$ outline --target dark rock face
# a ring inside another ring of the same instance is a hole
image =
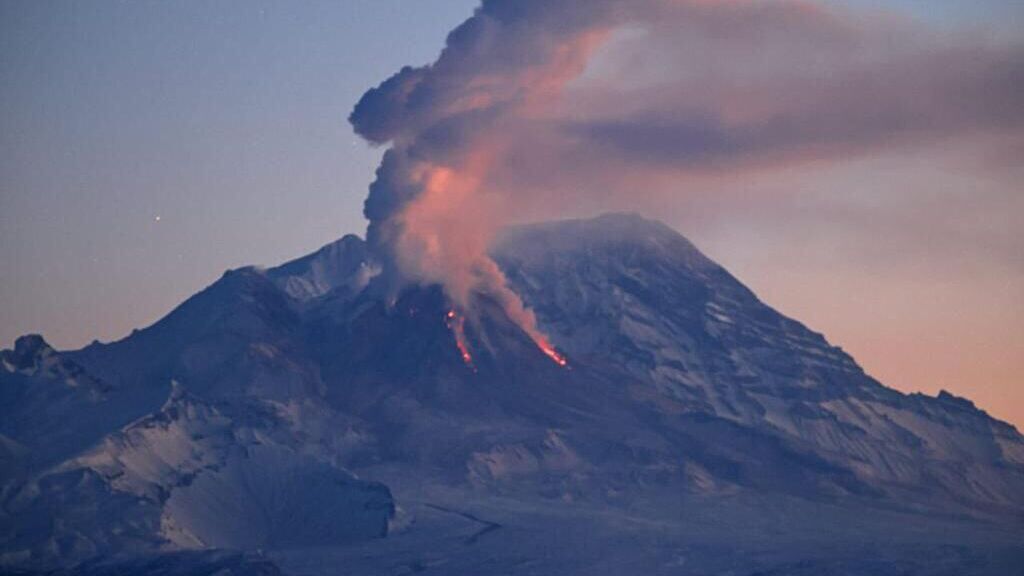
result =
[[[684,564],[695,573],[807,570],[897,573],[901,566],[929,568],[929,557],[944,558],[945,566],[991,574],[1019,557],[1012,544],[1024,517],[1024,441],[1013,427],[990,418],[968,401],[943,392],[938,398],[897,393],[866,375],[851,357],[805,326],[776,312],[672,229],[631,214],[510,229],[494,250],[495,258],[570,364],[560,367],[541,352],[486,294],[480,294],[464,328],[473,363],[464,362],[447,319],[449,307],[439,287],[412,287],[393,295],[375,277],[379,269],[361,240],[350,236],[280,268],[234,270],[156,323],[118,342],[56,353],[37,337],[26,337],[0,356],[2,499],[0,566],[42,568],[160,561],[156,551],[222,548],[271,551],[279,566],[299,572],[399,573],[444,566],[444,573],[676,573]],[[875,565],[858,564],[855,551],[874,546]],[[949,550],[951,544],[988,550],[981,558]],[[85,511],[99,508],[117,520],[99,521]],[[877,547],[883,530],[892,543]]]
[[[52,352],[52,348],[47,344],[41,335],[35,334],[30,334],[18,338],[15,343],[14,349],[0,351],[0,360],[4,361],[11,369],[21,371],[33,370],[38,367],[44,355]]]

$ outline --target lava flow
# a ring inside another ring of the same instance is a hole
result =
[[[465,317],[459,314],[454,310],[449,310],[445,316],[445,324],[453,333],[456,345],[464,362],[475,371],[472,354],[470,353],[465,331]],[[568,367],[568,360],[561,354],[541,335],[534,333],[529,333],[531,338],[540,350],[554,362],[562,367]]]
[[[469,350],[465,334],[465,318],[451,309],[446,316],[446,324],[453,333],[455,338],[456,345],[464,362],[471,368],[475,369],[472,356]]]
[[[551,345],[543,339],[537,339],[536,343],[541,351],[561,367],[567,367],[568,363],[566,358],[562,355]]]

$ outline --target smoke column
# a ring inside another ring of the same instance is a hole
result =
[[[854,14],[815,0],[484,0],[473,16],[451,32],[437,61],[424,67],[406,67],[363,95],[349,118],[356,132],[370,143],[387,147],[365,204],[369,240],[394,290],[407,283],[440,284],[459,311],[471,315],[473,294],[488,294],[544,349],[549,350],[531,312],[509,288],[487,250],[493,236],[513,215],[565,215],[580,205],[637,209],[646,200],[669,197],[672,202],[700,202],[701,186],[722,178],[745,187],[744,178],[757,178],[758,171],[878,153],[896,147],[925,146],[958,137],[1019,132],[1024,123],[1019,94],[1024,90],[1024,51],[1019,42],[992,45],[926,29],[872,12]]]
[[[405,68],[364,95],[349,118],[357,133],[375,145],[389,144],[363,209],[369,221],[368,241],[385,260],[385,272],[393,282],[440,283],[456,307],[470,311],[472,294],[483,293],[497,300],[507,313],[554,361],[564,365],[537,327],[534,315],[508,287],[503,274],[486,252],[495,231],[504,224],[501,214],[502,197],[489,188],[489,177],[496,164],[504,161],[505,133],[518,121],[544,114],[557,101],[565,85],[583,71],[588,56],[606,34],[593,24],[606,12],[596,1],[585,10],[572,10],[572,2],[542,1],[486,1],[471,18],[449,34],[445,48],[436,63],[420,68]]]

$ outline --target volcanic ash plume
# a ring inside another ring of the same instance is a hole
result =
[[[746,188],[761,171],[877,152],[893,145],[928,144],[961,135],[1002,134],[1024,126],[1020,97],[1024,49],[1019,45],[980,45],[869,13],[854,16],[814,0],[484,0],[473,16],[449,34],[445,48],[434,64],[405,68],[364,95],[349,118],[357,132],[374,145],[388,145],[365,205],[369,240],[396,286],[409,282],[442,284],[455,307],[472,321],[471,296],[483,293],[495,298],[541,347],[550,350],[530,314],[486,252],[493,233],[515,217],[567,215],[574,207],[635,209],[647,200],[701,203],[699,189],[720,181]]]
[[[460,313],[470,312],[474,294],[485,294],[496,300],[508,314],[556,364],[566,365],[538,328],[534,315],[507,286],[504,275],[486,252],[495,230],[503,226],[503,196],[488,186],[495,166],[505,161],[506,134],[513,132],[520,121],[542,115],[555,103],[565,84],[581,73],[588,56],[604,35],[591,21],[601,10],[568,11],[571,3],[488,1],[468,20],[450,34],[446,47],[435,64],[419,68],[406,68],[365,94],[349,118],[357,132],[373,144],[389,144],[364,207],[369,222],[368,241],[385,260],[386,271],[396,282],[440,283]],[[468,363],[469,354],[462,335],[459,345]],[[456,325],[461,336],[461,318]]]

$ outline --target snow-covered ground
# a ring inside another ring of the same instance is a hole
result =
[[[442,574],[1006,574],[1024,564],[1024,441],[1017,431],[955,396],[905,395],[882,386],[819,334],[777,313],[682,237],[664,225],[627,214],[510,229],[493,251],[514,289],[536,312],[542,328],[568,357],[568,368],[552,362],[487,294],[480,294],[464,328],[474,365],[466,366],[447,321],[448,304],[437,287],[415,287],[391,295],[363,240],[350,236],[280,268],[233,270],[155,324],[117,342],[62,353],[29,336],[0,354],[0,563],[7,571],[57,569],[86,574],[161,573]]]

